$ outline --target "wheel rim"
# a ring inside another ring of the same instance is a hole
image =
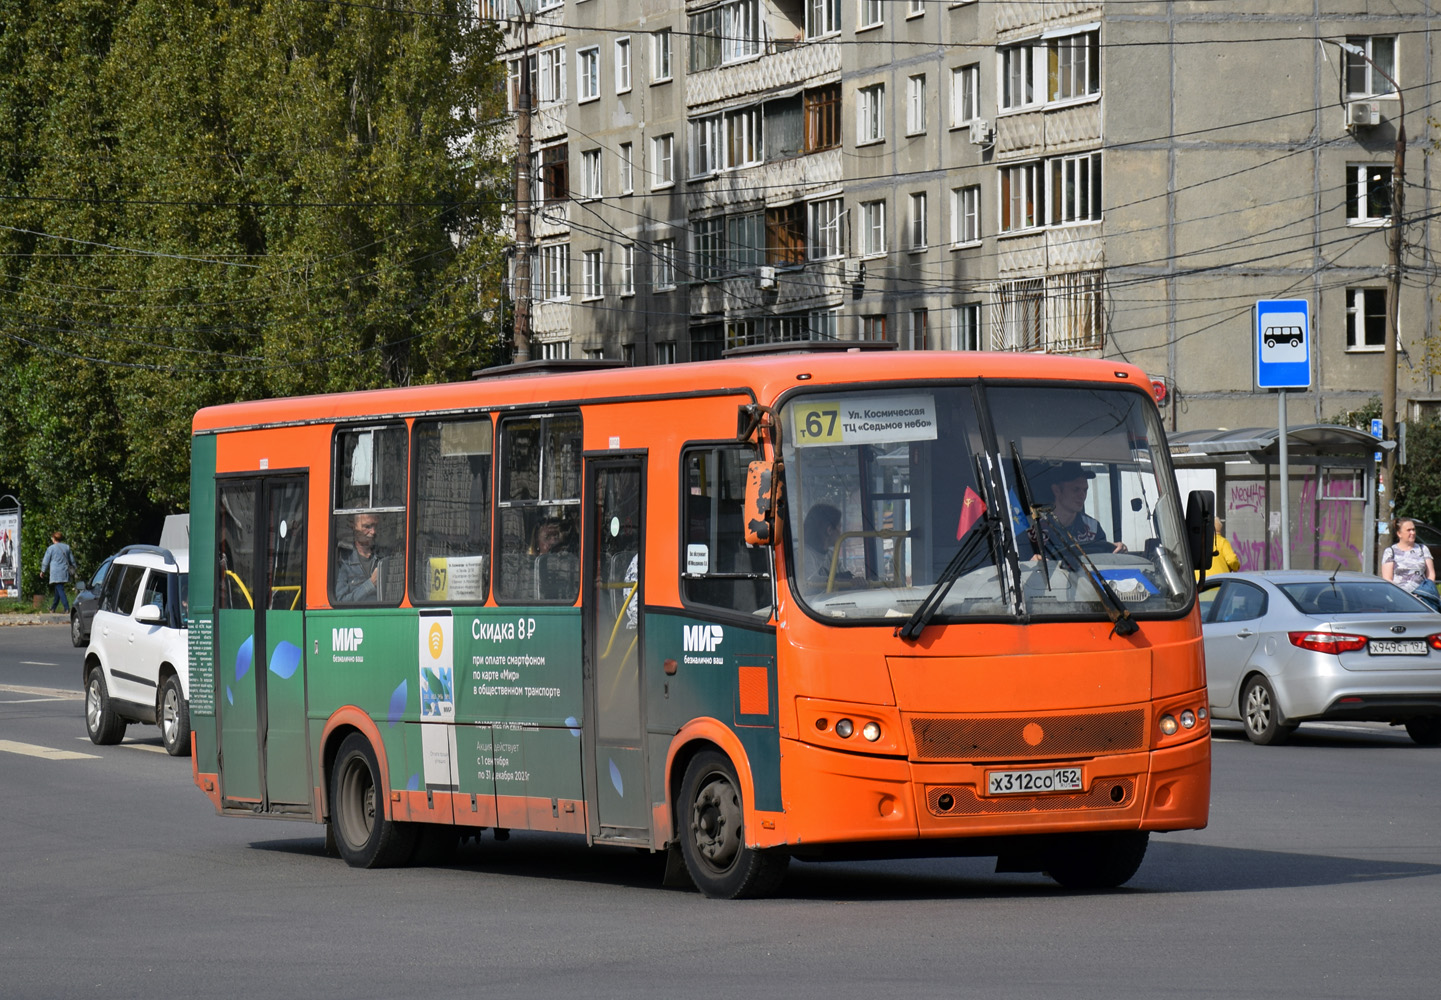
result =
[[[93,678],[87,687],[86,702],[86,720],[90,732],[94,733],[99,731],[101,716],[101,709],[100,686],[98,678]]]
[[[1252,686],[1248,692],[1246,704],[1246,720],[1248,728],[1254,733],[1259,734],[1264,732],[1270,727],[1273,711],[1270,697],[1264,686],[1258,684]]]
[[[81,629],[78,615],[71,618],[71,635],[73,644],[78,646],[81,636]]]
[[[338,836],[353,850],[361,850],[369,840],[375,824],[376,812],[375,788],[370,770],[363,759],[358,756],[349,760],[345,766],[340,784],[340,801],[336,803]]]
[[[166,745],[173,745],[178,738],[179,697],[174,685],[167,685],[162,699],[162,734]]]
[[[741,848],[742,816],[738,791],[727,775],[714,771],[705,778],[695,797],[691,812],[691,836],[698,856],[710,867],[718,872],[724,872],[733,866]]]

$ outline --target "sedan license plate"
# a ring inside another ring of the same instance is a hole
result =
[[[1368,652],[1372,655],[1419,655],[1423,656],[1427,654],[1427,643],[1425,639],[1405,640],[1395,640],[1371,639],[1368,645]]]
[[[988,773],[988,793],[994,795],[1019,794],[1037,794],[1041,793],[1078,791],[1082,790],[1081,768],[1067,767],[1063,768],[1011,771],[993,771]]]

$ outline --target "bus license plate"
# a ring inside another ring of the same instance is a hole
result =
[[[1372,655],[1427,655],[1427,645],[1426,640],[1373,640],[1368,643],[1368,652]]]
[[[994,771],[988,773],[988,793],[994,795],[1019,794],[1032,794],[1082,790],[1082,777],[1080,768],[1056,768],[1054,769],[1011,771]]]

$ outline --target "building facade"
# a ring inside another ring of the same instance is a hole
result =
[[[508,17],[504,48],[514,112],[532,95],[532,357],[605,357],[647,364],[715,358],[727,347],[796,339],[891,340],[904,349],[962,349],[1076,353],[1134,361],[1166,388],[1172,429],[1276,424],[1275,394],[1255,389],[1255,302],[1304,298],[1311,303],[1312,389],[1289,394],[1289,420],[1309,424],[1362,405],[1382,387],[1397,124],[1408,126],[1396,381],[1403,419],[1436,404],[1428,344],[1436,325],[1428,128],[1435,57],[1430,4],[1282,0],[1257,7],[1243,3],[893,0],[541,0],[525,14],[482,0],[482,15]]]

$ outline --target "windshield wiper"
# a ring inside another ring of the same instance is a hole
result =
[[[1107,581],[1090,559],[1082,544],[1077,541],[1067,526],[1061,524],[1050,507],[1038,507],[1032,509],[1043,516],[1049,525],[1057,531],[1069,554],[1079,561],[1098,593],[1108,616],[1113,623],[1112,635],[1128,636],[1138,631],[1139,627]],[[1045,535],[1043,541],[1055,536]]]
[[[962,543],[925,598],[906,622],[896,630],[895,635],[906,641],[916,641],[941,605],[949,591],[975,553],[987,531],[975,531],[976,525],[989,524],[990,519],[986,505],[975,491],[967,487],[964,495],[958,539]]]
[[[1027,532],[1034,549],[1041,562],[1042,577],[1049,589],[1050,574],[1044,549],[1044,540],[1040,530],[1038,508],[1034,501],[1027,478],[1024,472],[1024,465],[1019,449],[1013,440],[1010,444],[1012,460],[1017,482],[1017,490],[1021,504],[1029,512],[1029,522]]]

